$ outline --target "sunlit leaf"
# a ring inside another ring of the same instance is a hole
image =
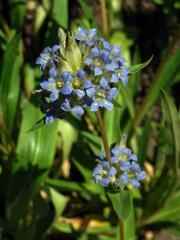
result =
[[[108,190],[107,194],[110,199],[114,210],[120,220],[124,221],[128,216],[130,212],[131,202],[130,192],[128,191],[119,191],[119,192]]]

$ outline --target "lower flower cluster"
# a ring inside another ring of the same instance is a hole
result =
[[[125,186],[129,186],[129,185],[134,188],[138,188],[140,185],[140,181],[145,179],[145,172],[141,170],[140,166],[137,162],[137,156],[131,153],[133,152],[128,148],[124,146],[123,147],[119,146],[117,146],[111,149],[111,162],[108,162],[106,158],[105,157],[104,153],[101,153],[96,159],[98,163],[96,167],[94,168],[93,172],[93,176],[97,184],[101,184],[102,186],[107,187],[111,186],[116,189],[124,189]]]

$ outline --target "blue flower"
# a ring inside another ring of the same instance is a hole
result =
[[[118,92],[116,88],[110,88],[110,87],[107,80],[103,78],[100,81],[100,85],[98,86],[93,86],[87,89],[86,92],[88,96],[92,98],[92,102],[90,108],[93,111],[99,111],[97,110],[101,107],[102,109],[103,107],[110,111],[111,110],[112,110],[113,105],[111,101],[117,96]]]
[[[110,186],[117,189],[122,189],[127,186],[132,185],[130,186],[137,189],[140,185],[140,181],[144,180],[145,178],[145,172],[141,170],[140,166],[137,162],[137,158],[135,154],[132,154],[132,151],[128,148],[124,146],[117,146],[111,149],[111,162],[108,162],[105,156],[104,152],[101,152],[99,156],[95,159],[98,163],[93,172],[93,176],[95,180],[95,182],[100,184],[105,187]]]
[[[93,44],[94,46],[94,44],[97,39],[97,34],[96,29],[91,29],[88,31],[87,32],[84,28],[80,27],[79,28],[77,34],[75,35],[75,39],[86,44],[87,46],[91,47]]]
[[[51,66],[53,67],[54,66],[54,62],[56,58],[57,54],[58,49],[59,51],[60,46],[58,45],[54,45],[52,48],[48,47],[45,48],[40,55],[41,56],[36,59],[36,64],[40,65],[40,68],[43,72],[47,66],[51,67]]]
[[[125,60],[122,56],[120,47],[112,45],[107,41],[97,36],[96,29],[84,30],[86,29],[80,27],[75,35],[71,34],[67,34],[61,29],[60,33],[61,33],[60,45],[55,45],[44,49],[36,61],[43,73],[42,80],[40,84],[42,90],[42,94],[48,98],[50,108],[51,116],[47,119],[47,123],[51,122],[53,117],[56,118],[57,110],[65,113],[70,111],[77,116],[82,116],[86,107],[89,107],[93,111],[98,111],[100,107],[111,111],[113,107],[113,99],[118,95],[117,85],[120,81],[126,86],[129,72],[128,69],[125,65]],[[55,103],[59,102],[57,107]]]

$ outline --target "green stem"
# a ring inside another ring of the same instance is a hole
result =
[[[99,124],[101,134],[103,142],[105,152],[106,156],[107,159],[110,164],[111,162],[111,157],[110,150],[108,142],[106,133],[104,124],[100,111],[96,111],[98,112],[95,112],[97,120]]]
[[[4,155],[8,155],[8,151],[4,146],[0,144],[0,153],[1,151]]]
[[[9,132],[3,123],[1,125],[0,123],[0,127],[4,133],[11,147],[11,150],[14,155],[16,152],[16,148],[13,140]]]
[[[107,12],[106,5],[106,0],[101,0],[101,6],[102,20],[102,27],[103,35],[106,37],[108,37],[109,33],[108,22]]]
[[[123,221],[119,219],[119,223],[120,233],[120,240],[125,240],[124,235],[124,226]]]

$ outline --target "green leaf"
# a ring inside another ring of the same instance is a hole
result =
[[[146,140],[149,139],[149,135],[151,127],[150,124],[150,120],[148,117],[145,121],[144,127],[143,127],[141,136],[140,136],[138,151],[138,159],[139,163],[143,166],[145,160],[147,155],[147,149],[149,141]]]
[[[169,141],[169,145],[170,147],[168,155],[170,155],[172,168],[177,178],[179,176],[180,156],[180,130],[179,125],[180,127],[180,122],[177,109],[173,100],[165,91],[162,91],[163,97],[163,103],[162,101],[163,107],[163,113],[166,123],[167,131],[166,129],[167,137],[167,141]]]
[[[144,222],[147,224],[151,224],[157,222],[172,222],[177,223],[175,222],[180,221],[180,203],[179,205],[180,199],[180,192],[177,192],[165,205],[164,207],[163,207],[158,211],[150,217]]]
[[[20,41],[21,33],[14,33],[12,37],[7,46],[7,48],[4,54],[3,59],[3,63],[2,70],[0,78],[0,108],[2,108],[3,112],[4,121],[6,124],[6,126],[11,132],[15,114],[17,103],[19,92],[19,75],[20,59],[18,55],[19,53],[19,45]]]
[[[93,134],[89,132],[84,131],[80,131],[82,132],[80,133],[93,152],[96,156],[97,155],[100,153],[101,149],[101,144],[102,142],[100,137]]]
[[[130,74],[131,72],[132,74],[140,71],[147,66],[148,66],[151,61],[152,61],[153,57],[152,55],[146,62],[139,64],[134,65],[129,67]]]
[[[54,123],[50,125],[29,133],[26,133],[32,124],[42,117],[42,113],[30,103],[26,107],[23,113],[23,119],[18,140],[17,149],[17,159],[13,163],[13,169],[12,176],[10,180],[10,184],[8,189],[7,202],[8,204],[6,213],[8,218],[14,226],[18,223],[18,219],[24,215],[28,207],[28,203],[37,193],[40,187],[44,182],[50,169],[55,151],[56,143],[56,124]]]
[[[131,207],[130,205],[130,212],[128,216],[124,221],[122,224],[123,224],[124,232],[124,239],[129,240],[134,240],[136,239],[135,234],[135,229],[136,231],[135,224],[135,218],[134,213],[133,198],[131,193],[130,203]],[[119,232],[119,225],[118,227],[118,234]]]
[[[131,204],[129,216],[124,220],[124,222],[120,223],[123,225],[124,231],[124,239],[127,240],[134,240],[136,239],[135,232],[135,224],[134,209],[133,202],[132,193],[131,196],[131,201],[130,205]],[[120,238],[119,224],[117,227],[118,234],[117,239],[121,239]]]
[[[58,1],[60,0],[55,0],[53,1],[52,12],[52,18],[56,21],[58,25],[66,29],[68,28],[68,0],[64,0]]]
[[[130,192],[128,191],[123,191],[125,190],[118,192],[110,190],[109,189],[107,193],[108,195],[108,196],[111,201],[113,208],[119,219],[123,221],[129,216],[131,205],[131,199]]]
[[[66,159],[68,159],[73,145],[76,141],[78,136],[77,128],[75,127],[69,122],[65,120],[58,120],[58,131],[60,134],[60,136],[58,136],[58,142],[61,142],[61,146],[60,147],[62,148],[63,160]]]
[[[91,23],[91,26],[97,29],[97,24],[94,18],[93,12],[92,11],[86,2],[87,1],[82,0],[78,0],[79,3],[81,7],[85,17],[85,19],[89,20],[87,21]]]
[[[176,74],[178,74],[180,66],[180,60],[179,62],[180,56],[180,48],[176,48],[178,49],[172,53],[168,55],[168,59],[163,59],[158,70],[157,71],[154,79],[150,89],[149,90],[148,94],[145,98],[145,99],[137,116],[134,123],[137,126],[143,119],[145,115],[149,110],[150,108],[158,98],[160,94],[160,91],[161,89],[169,87],[174,78],[175,78]]]
[[[108,140],[109,145],[110,147],[113,143],[117,143],[120,139],[121,130],[120,127],[120,122],[121,114],[124,108],[122,107],[124,106],[119,107],[119,104],[121,97],[119,94],[116,99],[116,103],[114,100],[113,105],[115,102],[115,106],[117,102],[117,104],[118,106],[113,108],[112,111],[105,111],[104,116],[104,123]],[[120,89],[120,86],[119,87]]]
[[[25,5],[26,1],[24,0],[10,0],[9,3],[10,7],[10,11],[11,23],[12,28],[18,29],[22,27],[23,27],[24,22],[25,10]]]
[[[122,86],[121,91],[121,93],[123,97],[124,101],[126,104],[130,115],[132,119],[134,118],[135,114],[135,107],[133,99],[132,92],[129,90],[131,89],[125,88]]]
[[[45,124],[45,117],[42,118],[35,123],[30,129],[25,132],[28,133],[29,133],[38,129],[44,126]]]
[[[119,104],[121,103],[119,103],[115,100],[112,101],[114,107],[116,108],[120,108],[123,107]]]
[[[68,201],[68,197],[66,197],[57,191],[53,188],[51,187],[47,187],[48,192],[50,196],[51,202],[53,203],[55,210],[55,216],[54,220],[55,219],[59,216],[62,215],[63,212],[66,206]]]

